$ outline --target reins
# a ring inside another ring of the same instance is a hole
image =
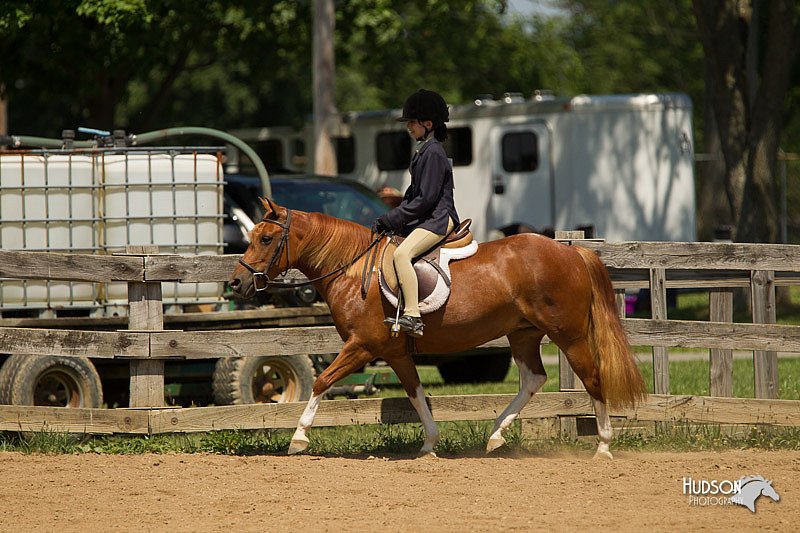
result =
[[[340,273],[354,264],[377,245],[383,238],[384,234],[378,234],[367,247],[349,262],[332,271],[310,280],[298,282],[273,281],[268,278],[267,273],[280,259],[281,254],[285,248],[286,263],[279,275],[284,276],[288,272],[290,259],[289,248],[289,232],[291,221],[291,210],[287,209],[286,223],[275,220],[264,218],[261,222],[269,222],[282,228],[280,240],[269,262],[264,270],[260,271],[245,261],[240,257],[238,262],[253,274],[253,283],[256,291],[260,292],[271,287],[284,288],[291,288],[309,285]],[[375,252],[371,254],[364,266],[361,289],[362,297],[365,297],[369,284],[375,259],[377,255],[377,248]],[[369,267],[369,276],[365,275]]]

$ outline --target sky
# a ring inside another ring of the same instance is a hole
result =
[[[509,11],[512,13],[518,13],[527,16],[535,13],[547,15],[552,15],[561,12],[558,8],[553,6],[554,2],[553,0],[508,0]]]

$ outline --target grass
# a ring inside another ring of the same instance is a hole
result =
[[[680,320],[687,320],[708,321],[710,312],[709,299],[709,292],[700,290],[681,290],[675,294],[675,305],[668,308],[667,314],[669,319]],[[787,287],[778,287],[776,297],[776,315],[778,324],[793,325],[800,325],[800,286],[791,286]],[[747,323],[752,322],[752,315],[748,305],[749,293],[743,289],[734,290],[734,314],[733,321]],[[635,318],[650,318],[650,311],[639,309],[631,316]]]
[[[92,453],[115,454],[166,453],[206,453],[235,455],[284,454],[291,436],[290,431],[223,431],[206,433],[145,436],[105,436],[71,435],[44,430],[31,433],[0,433],[0,451],[14,451],[26,453]],[[624,428],[616,434],[614,449],[657,451],[662,450],[783,449],[800,450],[800,429],[763,426],[722,427],[711,425],[660,424],[652,431]],[[396,424],[311,429],[311,443],[308,452],[316,455],[357,456],[376,454],[415,454],[422,445],[424,437],[420,424]],[[436,452],[444,456],[481,456],[492,427],[493,421],[439,423],[441,436]],[[445,385],[434,367],[419,367],[426,393],[436,396],[470,394],[499,394],[516,393],[518,389],[518,371],[513,364],[504,382],[475,385]],[[594,447],[592,440],[558,438],[530,441],[523,438],[519,425],[515,423],[506,434],[508,443],[503,453],[542,453],[552,451],[575,450],[591,452]],[[708,395],[708,361],[670,361],[670,387],[675,395]],[[783,399],[800,399],[800,359],[779,359],[780,393]],[[734,395],[741,397],[753,397],[752,359],[735,359],[734,364]],[[558,391],[558,366],[545,365],[549,378],[543,388],[545,392]],[[397,385],[380,390],[379,397],[405,396],[403,389]],[[646,381],[652,385],[652,365],[640,364]]]
[[[228,455],[285,455],[291,435],[290,431],[223,431],[198,434],[159,435],[147,437],[105,436],[77,436],[43,430],[33,433],[0,433],[0,452],[11,452],[57,454],[127,454],[204,453]],[[727,428],[711,425],[661,424],[652,431],[624,428],[616,432],[612,446],[614,450],[663,451],[691,451],[744,449],[767,450],[800,450],[800,427],[746,426]],[[420,424],[396,424],[311,429],[308,453],[315,455],[348,456],[357,457],[369,455],[415,455],[422,445],[424,437]],[[493,422],[439,422],[441,437],[436,449],[437,454],[447,457],[482,456]],[[537,454],[575,450],[591,454],[597,444],[590,438],[569,439],[565,437],[540,440],[525,440],[518,424],[514,424],[506,433],[507,445],[495,453],[499,455],[518,454]]]

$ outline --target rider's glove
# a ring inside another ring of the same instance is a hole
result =
[[[387,233],[391,231],[392,227],[385,215],[380,215],[375,221],[372,226],[372,232],[380,234]]]

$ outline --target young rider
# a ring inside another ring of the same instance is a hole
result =
[[[448,137],[445,123],[449,121],[449,111],[444,99],[437,92],[421,89],[408,97],[404,105],[402,117],[396,120],[405,122],[410,136],[418,142],[410,164],[411,182],[400,204],[376,220],[372,230],[378,232],[393,231],[394,233],[407,236],[394,252],[393,260],[403,297],[403,313],[399,320],[399,327],[410,335],[419,337],[423,336],[423,326],[418,303],[418,284],[412,260],[438,243],[460,222],[453,199],[454,180],[451,164],[441,143]],[[387,318],[386,323],[393,323],[395,319]]]

